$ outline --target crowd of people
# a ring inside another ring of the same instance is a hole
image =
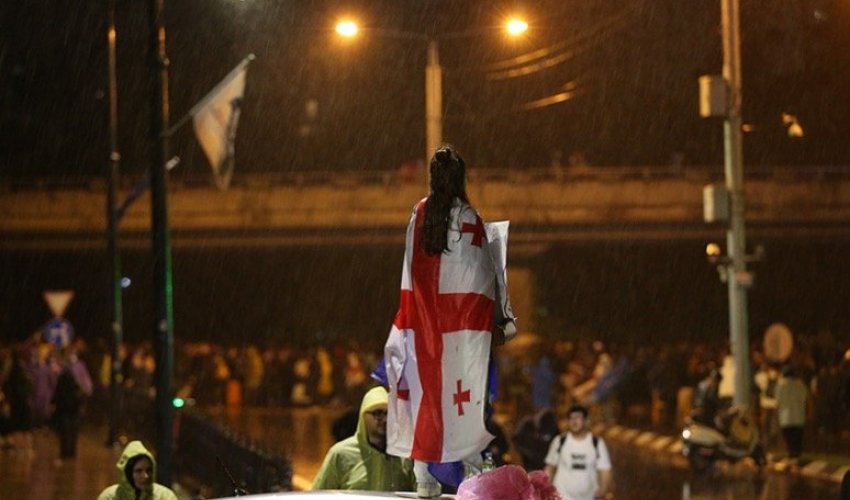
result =
[[[63,461],[75,458],[81,416],[87,399],[94,393],[94,385],[86,363],[79,355],[83,343],[79,342],[61,347],[41,340],[37,334],[29,340],[14,346],[0,346],[0,437],[4,449],[12,449],[33,454],[33,431],[44,426],[50,426],[55,432],[59,442],[59,455],[53,462],[57,465],[62,465]]]
[[[669,430],[678,428],[691,413],[695,392],[712,370],[720,374],[718,398],[731,399],[732,391],[729,356],[722,344],[683,342],[677,344],[634,347],[606,346],[598,341],[558,341],[520,353],[497,351],[499,374],[496,408],[518,420],[524,416],[518,408],[567,408],[576,401],[590,406],[593,417],[612,422],[624,419]],[[356,407],[371,384],[370,374],[380,359],[380,346],[365,347],[353,342],[307,348],[244,346],[224,346],[206,342],[179,342],[175,351],[175,386],[178,395],[194,399],[199,406],[240,405],[270,407],[325,405]],[[82,339],[63,350],[34,338],[0,348],[0,430],[7,445],[26,446],[27,430],[52,423],[55,390],[63,372],[68,371],[83,394],[77,400],[108,398],[110,359],[108,348],[89,348]],[[764,417],[765,438],[772,439],[781,431],[775,417],[775,390],[789,367],[810,393],[806,407],[806,428],[831,435],[850,435],[850,355],[845,355],[846,348],[814,336],[798,338],[795,353],[787,363],[770,363],[756,345],[752,351],[753,393]],[[122,346],[121,374],[125,401],[129,408],[147,406],[154,396],[153,379],[155,364],[152,346],[145,342]],[[73,412],[74,402],[57,401],[62,406]],[[90,418],[106,418],[101,411]]]
[[[377,354],[369,354],[354,343],[329,349],[259,348],[252,345],[237,348],[205,343],[179,343],[175,350],[174,385],[178,396],[205,407],[227,405],[280,407],[328,404],[339,406],[355,406],[370,385],[369,372],[377,362]],[[4,449],[23,451],[32,450],[32,432],[40,428],[50,428],[56,431],[61,447],[60,459],[70,459],[76,455],[75,444],[81,418],[96,424],[106,423],[109,411],[86,411],[86,407],[109,408],[112,355],[104,342],[89,346],[81,337],[66,347],[58,347],[43,340],[37,332],[24,341],[0,346],[0,443]],[[152,345],[148,342],[123,344],[120,349],[118,384],[120,388],[122,412],[121,434],[146,438],[152,436],[155,392],[154,382],[155,360]]]
[[[706,415],[709,422],[717,412],[731,406],[734,390],[734,362],[724,343],[686,342],[671,344],[633,346],[612,344],[607,346],[599,341],[555,341],[540,343],[537,356],[515,356],[504,360],[502,373],[509,407],[519,407],[563,409],[576,402],[588,405],[596,419],[609,423],[622,422],[670,432],[681,429],[687,419]],[[759,421],[762,439],[768,451],[780,452],[784,440],[786,450],[793,458],[801,453],[803,431],[842,438],[833,443],[850,442],[850,351],[829,334],[796,337],[795,350],[787,360],[769,360],[758,343],[753,343],[750,358],[753,375],[751,386],[752,413]]]
[[[623,421],[670,431],[679,428],[692,411],[701,383],[713,372],[720,375],[716,393],[722,404],[732,396],[729,356],[722,344],[681,342],[673,345],[626,347],[591,341],[556,341],[522,353],[498,352],[499,377],[496,410],[511,417],[518,428],[524,418],[543,408],[553,408],[562,418],[570,405],[577,402],[589,406],[593,418],[610,422]],[[198,406],[234,405],[272,407],[327,405],[355,408],[372,383],[370,373],[380,359],[380,346],[364,347],[352,341],[325,347],[304,348],[244,346],[230,347],[204,342],[178,343],[175,353],[175,387],[179,396],[193,398]],[[0,435],[6,448],[30,449],[32,430],[44,425],[63,430],[66,437],[75,433],[86,399],[98,404],[108,400],[111,360],[107,348],[88,348],[82,339],[61,350],[34,337],[24,342],[0,347]],[[782,427],[775,392],[792,373],[807,391],[803,425],[808,432],[850,438],[850,356],[845,356],[846,346],[836,345],[822,336],[798,337],[794,356],[786,363],[769,363],[757,346],[752,351],[753,401],[758,404],[762,437],[768,449],[781,445]],[[152,427],[154,358],[152,346],[145,342],[122,346],[121,374],[128,427],[142,429]],[[66,439],[65,458],[73,456],[73,440]],[[86,418],[103,421],[107,412],[94,412]]]

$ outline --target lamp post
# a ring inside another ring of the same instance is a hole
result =
[[[172,484],[173,462],[172,458],[173,444],[173,423],[174,411],[171,401],[173,391],[172,382],[173,352],[173,295],[170,232],[168,218],[168,184],[166,168],[169,146],[169,138],[164,132],[169,130],[169,81],[168,72],[169,62],[166,50],[166,32],[162,17],[164,0],[149,0],[148,6],[149,38],[149,70],[148,81],[151,101],[150,130],[150,148],[152,161],[150,166],[152,217],[152,246],[154,261],[154,337],[156,368],[155,376],[156,398],[156,444],[158,465],[157,482],[168,485]]]
[[[122,390],[120,350],[123,339],[123,302],[121,281],[122,269],[120,252],[118,246],[118,216],[116,210],[116,205],[121,157],[118,145],[118,104],[116,58],[115,0],[108,0],[108,29],[107,33],[108,51],[109,107],[110,143],[106,217],[107,223],[107,249],[111,265],[111,302],[113,313],[110,344],[111,348],[109,424],[106,444],[110,446],[117,442],[121,416]]]
[[[759,248],[753,256],[746,255],[744,211],[742,132],[739,0],[721,0],[722,37],[723,43],[723,78],[708,75],[700,77],[700,113],[703,117],[724,116],[724,160],[725,186],[708,185],[704,188],[705,222],[727,222],[727,255],[723,256],[718,244],[709,244],[706,249],[709,262],[717,265],[721,280],[727,283],[729,310],[729,340],[734,369],[734,385],[733,404],[739,408],[748,408],[750,403],[750,380],[747,289],[753,282],[752,274],[747,271],[747,262],[760,260],[762,252]]]
[[[437,39],[432,38],[428,40],[427,55],[427,63],[425,71],[425,104],[426,136],[425,165],[426,171],[431,156],[441,144],[443,135],[442,72],[442,68],[439,62],[439,48]]]
[[[424,160],[426,168],[430,159],[434,152],[443,142],[443,106],[442,67],[439,61],[439,40],[454,38],[459,38],[481,33],[481,29],[438,35],[428,35],[419,33],[391,30],[373,29],[369,31],[376,35],[390,38],[411,39],[427,43],[427,61],[425,69],[425,151]],[[505,31],[512,36],[519,36],[528,30],[528,24],[519,18],[512,18],[505,22]],[[350,38],[355,36],[360,32],[356,23],[350,20],[340,21],[336,26],[336,32],[341,36]]]
[[[726,188],[729,194],[730,221],[727,231],[727,250],[729,259],[728,288],[730,335],[730,344],[735,370],[733,403],[741,409],[750,405],[750,380],[747,289],[750,280],[746,267],[746,252],[744,213],[745,205],[743,186],[743,161],[742,144],[740,34],[739,15],[739,0],[721,0],[721,10],[723,41],[723,76],[728,90],[727,115],[724,124],[724,164]]]

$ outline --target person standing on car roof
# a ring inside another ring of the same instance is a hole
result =
[[[439,469],[448,468],[464,476],[464,469],[476,470],[484,466],[482,452],[495,437],[486,429],[485,418],[490,402],[491,349],[516,333],[515,319],[510,308],[500,262],[498,268],[488,239],[495,236],[498,228],[490,236],[480,215],[470,203],[466,191],[466,162],[453,147],[443,146],[436,150],[430,162],[430,194],[415,205],[408,224],[398,310],[385,345],[384,361],[389,391],[388,452],[394,455],[413,459],[419,498],[439,498],[442,488]],[[442,478],[451,487],[458,481]]]

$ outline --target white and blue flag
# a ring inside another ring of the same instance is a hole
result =
[[[188,113],[192,116],[195,133],[202,149],[210,162],[216,184],[222,190],[227,190],[232,177],[234,165],[234,144],[240,115],[248,65],[255,57],[251,53],[235,68]]]

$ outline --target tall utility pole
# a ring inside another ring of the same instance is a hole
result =
[[[426,129],[426,147],[424,163],[426,187],[430,191],[429,176],[429,162],[435,151],[442,143],[443,116],[442,91],[442,68],[439,61],[439,48],[437,39],[431,36],[428,40],[427,55],[427,62],[425,73]]]
[[[106,443],[108,447],[117,442],[122,403],[120,350],[123,339],[123,302],[121,281],[122,275],[122,267],[118,241],[118,222],[116,205],[121,156],[118,145],[118,104],[116,62],[115,0],[108,0],[108,67],[110,148],[106,215],[107,227],[107,249],[111,264],[111,302],[113,313],[111,347],[109,428]]]
[[[162,19],[164,0],[149,0],[149,62],[150,66],[149,77],[151,113],[150,143],[151,159],[150,167],[152,214],[152,236],[154,264],[154,327],[156,370],[155,376],[156,398],[156,424],[158,464],[157,481],[168,486],[172,485],[173,462],[172,458],[173,444],[172,370],[173,364],[173,298],[170,233],[168,219],[168,191],[166,161],[168,157],[169,141],[164,132],[169,130],[169,95],[168,72],[169,62],[166,51],[166,32]]]
[[[745,204],[743,188],[743,158],[742,147],[740,33],[739,14],[739,0],[721,0],[721,8],[723,47],[723,75],[728,91],[728,110],[724,126],[725,180],[730,199],[730,223],[727,230],[728,278],[730,345],[735,367],[734,388],[734,405],[742,409],[750,405],[750,379],[747,292],[747,285],[745,227],[744,218]]]

